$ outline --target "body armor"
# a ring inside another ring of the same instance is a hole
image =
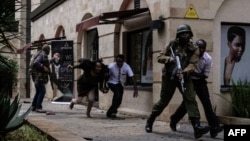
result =
[[[179,56],[180,60],[181,66],[183,69],[186,68],[189,63],[189,61],[195,50],[195,48],[192,42],[190,42],[188,43],[188,47],[183,48],[183,47],[180,46],[178,41],[173,41],[170,45],[170,47],[171,45],[174,53],[174,54]],[[171,63],[166,63],[165,66],[165,70],[167,75],[171,75],[176,66],[175,63],[176,62],[169,62]],[[171,56],[171,52],[169,48],[166,55],[168,56]]]

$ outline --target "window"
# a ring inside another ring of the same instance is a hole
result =
[[[89,30],[87,32],[87,43],[86,41],[87,49],[87,54],[86,54],[88,59],[93,60],[97,60],[99,57],[99,45],[98,32],[96,28],[95,29]],[[98,87],[96,87],[95,90],[95,101],[98,101],[99,99],[99,94]]]
[[[98,36],[97,29],[95,29],[87,31],[87,55],[86,53],[87,57],[88,58],[92,60],[97,60],[99,55],[98,54],[99,43],[98,42]]]
[[[139,30],[131,32],[128,32],[128,33],[124,35],[128,37],[124,37],[127,38],[127,58],[126,56],[128,64],[130,65],[134,72],[138,85],[142,85],[148,86],[152,85],[153,80],[152,69],[152,33],[149,29],[145,29],[143,30]]]

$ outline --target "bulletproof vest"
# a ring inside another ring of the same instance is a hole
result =
[[[33,68],[33,70],[31,74],[32,75],[32,79],[35,83],[39,81],[39,80],[43,80],[46,84],[48,81],[48,77],[50,74],[50,72],[46,72],[42,71],[39,69],[39,70],[35,68]],[[42,52],[40,52],[43,56],[43,58],[41,64],[42,64],[48,68],[50,68],[50,64],[48,56],[43,50]]]
[[[179,42],[175,41],[173,42],[169,45],[173,47],[172,48],[175,56],[176,55],[179,56],[180,62],[182,69],[186,68],[188,66],[189,62],[189,61],[195,50],[195,48],[192,42],[190,42],[184,47],[180,46]],[[175,62],[170,62],[172,63],[166,63],[165,66],[166,72],[167,74],[171,74],[175,68],[176,66]],[[167,56],[172,56],[172,54],[170,49],[169,47],[166,53]]]
[[[43,55],[43,59],[41,63],[48,68],[50,68],[50,64],[49,59],[47,54],[43,51],[42,53]]]

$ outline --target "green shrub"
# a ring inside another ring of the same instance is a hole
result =
[[[233,82],[233,84],[230,90],[230,94],[232,101],[232,105],[235,112],[235,116],[240,117],[250,118],[250,84],[249,82],[245,82],[239,81],[237,83]]]
[[[11,97],[10,99],[9,95],[5,95],[1,93],[0,94],[0,132],[0,140],[5,137],[5,136],[7,133],[15,130],[22,126],[23,122],[24,124],[25,119],[32,110],[31,106],[24,114],[19,115],[21,109],[21,105],[19,102],[19,98],[18,94],[11,102]]]
[[[6,58],[8,57],[3,56],[0,54],[0,85],[0,94],[4,94],[11,95],[12,93],[12,89],[14,85],[17,81],[17,79],[18,65],[16,61],[12,59]]]
[[[232,86],[228,87],[228,91],[230,95],[230,99],[228,99],[221,94],[215,94],[222,98],[231,105],[232,105],[233,109],[233,113],[235,117],[250,118],[250,83],[246,81],[240,81],[234,82],[232,79]]]
[[[24,124],[23,126],[16,130],[8,133],[5,138],[6,141],[16,141],[22,139],[22,141],[56,141],[53,139],[49,138],[49,136],[46,136],[48,135],[42,133],[42,132],[38,130],[34,127],[28,124]]]

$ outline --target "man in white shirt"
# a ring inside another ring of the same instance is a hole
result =
[[[118,109],[122,101],[123,94],[124,90],[124,86],[127,80],[127,76],[130,78],[133,84],[134,90],[133,97],[137,97],[138,96],[138,92],[135,77],[134,79],[134,74],[130,66],[125,62],[124,61],[124,55],[120,54],[116,56],[116,62],[111,63],[108,67],[109,71],[109,76],[108,85],[112,92],[113,92],[113,96],[112,103],[106,114],[108,118],[115,118],[117,113],[117,109]]]

